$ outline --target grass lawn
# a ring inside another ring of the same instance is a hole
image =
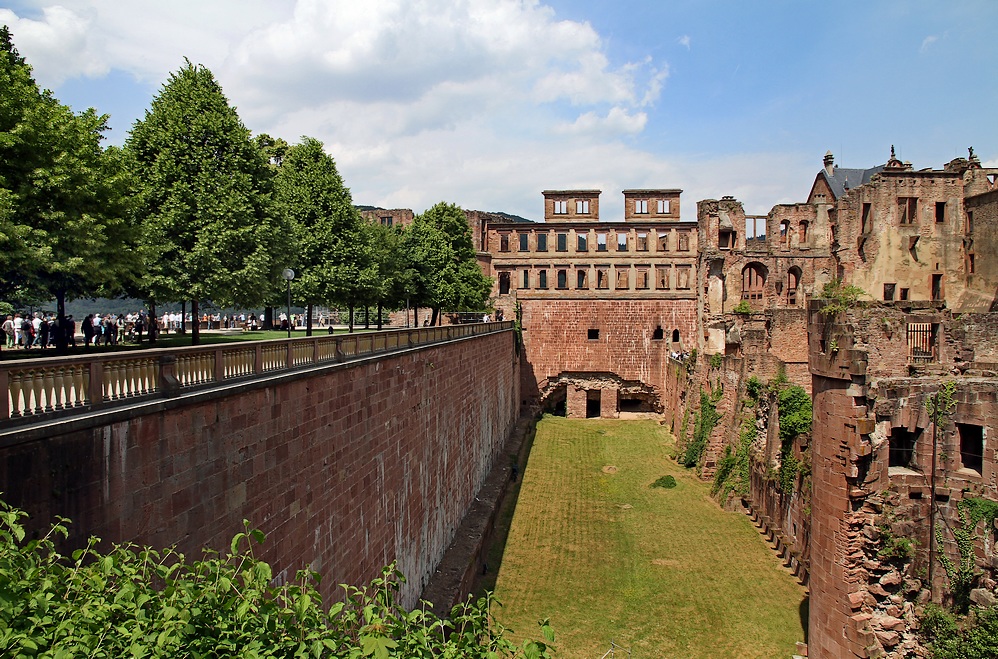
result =
[[[608,650],[611,639],[632,651],[633,658],[789,657],[804,636],[799,612],[806,592],[780,563],[744,514],[723,511],[709,496],[708,486],[665,457],[674,444],[671,435],[654,421],[578,420],[547,416],[539,422],[516,506],[495,587],[497,598],[505,605],[496,612],[499,621],[515,630],[514,637],[540,637],[536,621],[549,616],[555,631],[557,656],[566,659],[599,659]],[[651,488],[650,484],[665,474],[675,475],[679,485],[673,489]]]

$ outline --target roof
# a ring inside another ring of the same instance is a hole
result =
[[[545,190],[541,193],[546,196],[551,195],[600,195],[602,190],[590,189],[580,189],[576,190]]]
[[[643,194],[655,194],[659,193],[674,194],[679,194],[684,191],[681,189],[629,189],[621,191],[624,195]]]
[[[885,165],[879,165],[869,169],[859,169],[834,167],[832,176],[828,174],[827,170],[823,169],[819,172],[825,179],[835,198],[838,199],[851,189],[867,183],[871,180],[874,175],[879,173],[884,170]]]

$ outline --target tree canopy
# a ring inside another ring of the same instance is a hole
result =
[[[114,294],[127,279],[137,275],[140,267],[133,245],[135,233],[129,219],[131,178],[120,149],[101,147],[108,120],[91,109],[77,114],[35,83],[30,67],[14,48],[9,30],[0,25],[0,282],[0,296],[10,299],[37,300],[58,299],[60,317],[64,314],[64,300],[86,295]]]
[[[282,216],[273,209],[271,196],[273,175],[263,150],[251,140],[250,133],[228,102],[209,69],[188,63],[171,75],[142,119],[134,125],[126,144],[139,181],[138,214],[142,221],[143,249],[150,272],[145,284],[152,299],[174,301],[191,300],[196,314],[197,301],[210,299],[218,305],[255,306],[264,302],[287,260],[288,228]]]

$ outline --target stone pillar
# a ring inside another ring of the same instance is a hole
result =
[[[566,407],[566,417],[571,418],[586,418],[587,408],[587,390],[576,385],[568,385]]]
[[[606,387],[602,389],[600,403],[600,417],[605,419],[608,418],[619,418],[619,392],[617,387]]]

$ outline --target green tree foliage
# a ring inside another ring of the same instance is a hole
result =
[[[823,285],[820,297],[826,301],[820,312],[830,316],[841,313],[855,306],[859,299],[868,294],[861,288],[850,284],[846,284],[840,279],[835,279]]]
[[[81,296],[117,293],[128,279],[138,274],[139,264],[133,248],[134,231],[129,221],[130,177],[120,150],[101,146],[107,118],[90,109],[77,115],[47,92],[39,89],[29,66],[14,47],[9,30],[0,25],[0,283],[0,298],[11,300],[57,300],[60,317],[64,315],[66,300]]]
[[[958,618],[937,605],[928,604],[920,626],[920,635],[930,649],[932,659],[992,659],[998,655],[998,606],[975,609],[970,616]]]
[[[811,432],[812,422],[812,404],[810,395],[801,386],[792,385],[782,389],[778,395],[778,404],[781,441],[785,443],[793,441],[798,435]]]
[[[719,387],[709,394],[701,389],[700,396],[700,407],[694,418],[694,429],[692,438],[686,447],[680,461],[683,466],[690,468],[697,466],[703,457],[711,434],[721,416],[717,411],[716,406],[722,395],[722,391]]]
[[[272,293],[278,274],[287,261],[288,229],[279,213],[273,211],[271,195],[273,173],[261,148],[250,139],[250,135],[208,69],[188,62],[166,82],[142,120],[134,125],[126,144],[140,182],[138,217],[142,220],[144,254],[150,270],[145,284],[152,299],[171,301],[191,300],[196,315],[198,301],[209,299],[219,306],[259,306]]]
[[[406,232],[403,242],[407,256],[407,267],[414,272],[410,293],[415,305],[433,308],[434,323],[441,309],[483,311],[491,289],[491,280],[485,277],[477,263],[470,230],[465,214],[458,206],[441,202],[416,217]]]
[[[96,551],[97,538],[91,538],[87,546],[66,558],[57,551],[54,541],[68,532],[62,522],[40,539],[25,542],[24,513],[0,503],[0,657],[192,657],[319,658],[372,657],[376,659],[444,658],[495,659],[504,657],[549,658],[554,634],[545,620],[541,628],[548,642],[527,640],[517,649],[491,615],[491,595],[456,606],[447,620],[420,609],[405,611],[395,602],[403,576],[391,566],[367,588],[343,586],[344,600],[325,606],[316,588],[318,574],[303,569],[290,584],[273,586],[271,565],[254,558],[253,547],[265,539],[257,529],[235,535],[226,555],[206,551],[204,559],[193,561],[171,549],[161,551],[129,545],[115,546],[107,555]]]
[[[293,228],[293,254],[290,263],[297,273],[292,285],[293,296],[296,303],[310,306],[335,302],[353,303],[363,296],[371,279],[370,251],[364,225],[338,172],[334,159],[325,152],[323,144],[314,138],[304,137],[300,144],[289,147],[262,135],[260,140],[271,162],[279,162],[275,182],[275,199],[278,208]]]

